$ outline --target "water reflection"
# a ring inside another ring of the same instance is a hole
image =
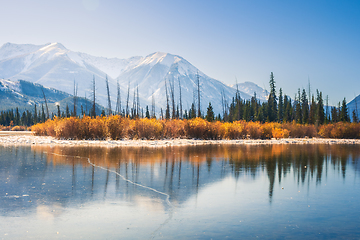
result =
[[[328,178],[333,178],[335,174],[339,174],[343,180],[350,176],[355,179],[359,169],[360,148],[355,145],[279,145],[257,146],[230,146],[222,145],[154,148],[122,148],[47,146],[36,145],[29,147],[0,147],[1,158],[0,163],[0,179],[1,193],[0,214],[6,217],[23,216],[35,214],[41,219],[56,219],[70,208],[80,209],[89,202],[98,203],[105,202],[133,206],[151,212],[165,214],[171,207],[166,203],[164,195],[135,185],[123,180],[121,176],[133,182],[155,189],[160,192],[170,195],[170,202],[177,208],[184,208],[189,201],[197,201],[198,195],[215,185],[232,177],[236,183],[240,181],[242,191],[247,191],[245,196],[254,201],[256,188],[261,190],[263,185],[267,185],[267,201],[270,206],[275,203],[274,196],[282,197],[281,186],[292,189],[296,186],[305,186],[309,192]],[[88,158],[95,166],[89,165]],[[236,185],[234,191],[240,188]]]

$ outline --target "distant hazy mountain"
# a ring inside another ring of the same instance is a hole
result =
[[[74,100],[73,96],[69,94],[52,88],[44,87],[42,85],[22,80],[12,81],[10,80],[0,79],[0,111],[12,109],[18,107],[20,111],[28,110],[33,112],[36,104],[38,110],[41,110],[41,104],[44,104],[45,109],[45,104],[42,90],[44,91],[48,106],[50,115],[52,113],[57,114],[57,108],[56,104],[60,106],[60,110],[65,112],[67,104],[69,106],[69,110],[72,111],[74,104]],[[84,112],[86,109],[89,111],[91,107],[91,102],[82,98],[77,98],[77,113],[80,114],[81,112],[81,105],[83,105]],[[97,113],[100,114],[103,109],[103,107],[97,104]]]
[[[151,106],[153,95],[157,112],[166,106],[165,79],[168,84],[168,92],[170,83],[174,83],[174,93],[177,105],[179,101],[179,80],[180,82],[183,105],[183,109],[189,109],[194,98],[194,93],[197,88],[197,72],[200,80],[201,98],[201,109],[204,113],[210,101],[216,113],[221,113],[221,94],[225,94],[228,103],[235,94],[236,89],[210,77],[200,71],[182,57],[166,53],[157,52],[144,57],[133,57],[126,59],[95,57],[84,53],[72,52],[59,43],[51,43],[42,45],[16,44],[6,43],[0,49],[0,78],[15,80],[22,79],[66,92],[70,94],[73,93],[74,79],[79,86],[78,95],[83,96],[91,94],[93,76],[95,77],[97,102],[107,107],[107,97],[105,81],[105,76],[108,76],[113,110],[115,108],[117,93],[117,80],[120,84],[122,109],[125,107],[129,83],[130,91],[129,103],[131,108],[134,97],[134,93],[138,88],[140,104],[144,109],[146,105]],[[265,102],[267,93],[257,85],[247,82],[239,85],[242,99],[249,99],[255,91],[259,99]]]
[[[263,101],[266,100],[269,94],[269,92],[256,84],[252,82],[247,81],[243,83],[234,84],[230,85],[229,86],[235,89],[239,89],[239,91],[240,91],[247,94],[251,96],[254,96],[254,93],[256,93],[256,97]]]

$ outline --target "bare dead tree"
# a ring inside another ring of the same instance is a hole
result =
[[[170,87],[170,95],[172,103],[172,119],[176,118],[175,100],[174,93],[174,81],[172,78],[172,81],[169,81]]]
[[[117,98],[116,111],[115,109],[116,113],[117,114],[121,114],[121,101],[120,88],[119,81],[117,81]]]
[[[180,108],[180,113],[179,116],[181,120],[183,117],[182,105],[182,101],[181,88],[180,80],[178,77],[179,89],[179,94]]]
[[[127,99],[126,106],[126,117],[130,116],[129,115],[129,101],[130,87],[130,82],[129,80],[128,87]]]
[[[136,91],[135,90],[137,89],[134,88],[134,94],[133,101],[132,114],[132,118],[135,118],[137,114],[136,109]]]
[[[85,116],[87,113],[87,106],[88,106],[87,102],[86,91],[85,94]]]
[[[74,81],[74,86],[73,101],[73,105],[74,103],[73,110],[73,116],[77,116],[77,85],[75,81],[75,78]]]
[[[221,101],[222,105],[223,119],[225,115],[225,101],[224,94],[224,90],[222,90],[221,93]]]
[[[93,74],[93,90],[92,95],[93,101],[91,113],[91,116],[94,117],[96,116],[96,103],[95,90],[96,92],[95,83],[95,77]]]
[[[170,118],[170,114],[169,103],[169,98],[167,88],[167,83],[165,78],[165,82],[166,98],[166,103],[167,101],[166,107],[165,118],[168,119]]]
[[[136,108],[137,116],[138,118],[140,115],[140,106],[139,91],[139,87],[137,84],[137,101],[136,106],[137,110]],[[143,117],[142,115],[141,117]]]
[[[155,110],[155,99],[154,92],[153,90],[152,97],[152,118],[155,118],[155,113],[156,115]]]
[[[237,120],[240,120],[240,115],[241,117],[240,110],[240,101],[241,103],[240,91],[239,91],[237,78],[235,76],[236,82],[236,99],[237,115]]]
[[[197,85],[198,101],[198,117],[201,117],[201,111],[200,96],[200,80],[199,75],[197,70]]]
[[[108,100],[108,115],[112,115],[111,104],[110,93],[108,79],[107,74],[105,79],[106,83],[107,92]]]
[[[195,115],[196,118],[196,91],[194,87],[193,92],[193,102],[192,106],[194,107],[193,110],[194,110],[192,114]]]
[[[47,119],[49,119],[49,112],[48,108],[47,101],[44,90],[43,91],[43,87],[41,88],[43,95],[43,96],[45,103],[47,115]]]

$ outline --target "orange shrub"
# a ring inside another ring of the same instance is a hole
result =
[[[260,139],[262,135],[262,124],[259,122],[248,122],[246,126],[247,137],[248,137],[252,139]]]
[[[145,139],[159,139],[161,136],[163,128],[163,124],[155,119],[141,118],[143,119],[136,119],[135,122],[135,130],[134,128],[135,134],[134,138]]]
[[[272,131],[272,137],[277,139],[284,138],[288,138],[289,136],[289,131],[286,129],[277,128],[273,128]]]
[[[80,119],[76,117],[71,117],[69,118],[61,119],[61,120],[57,122],[55,129],[56,136],[57,138],[72,139],[79,139]]]
[[[203,119],[199,118],[194,118],[196,119],[191,119],[187,121],[186,122],[185,128],[187,133],[188,133],[188,137],[192,138],[205,139],[207,138],[207,135],[210,128],[210,123]]]
[[[289,132],[290,137],[297,138],[304,137],[305,135],[305,133],[301,127],[299,123],[298,125],[294,120],[292,123],[284,123],[282,126],[282,128],[288,130]]]
[[[48,136],[47,131],[47,127],[45,123],[39,123],[37,124],[32,126],[31,130],[33,131],[35,135],[40,136]]]
[[[73,117],[61,119],[55,117],[54,120],[48,120],[44,123],[40,123],[33,126],[31,128],[35,135],[54,136],[58,138],[75,139],[103,139],[107,137],[114,139],[133,138],[147,139],[174,138],[222,139],[241,139],[245,138],[258,139],[282,138],[291,137],[314,137],[318,135],[322,137],[331,138],[360,138],[360,123],[345,123],[341,122],[334,124],[321,125],[317,133],[315,125],[305,125],[294,123],[268,123],[237,121],[231,123],[213,122],[207,122],[206,120],[199,118],[188,120],[169,120],[143,119],[138,119],[134,120],[115,115],[115,116],[91,118],[85,115],[82,119]],[[0,126],[3,129],[10,129],[10,127],[6,127]],[[14,127],[13,129],[20,129],[20,127]]]
[[[331,132],[334,127],[333,124],[326,124],[319,127],[319,135],[324,138],[331,138]]]
[[[105,139],[107,135],[106,132],[106,128],[105,124],[106,120],[106,117],[97,116],[96,118],[92,118],[90,122],[89,123],[89,137],[87,138],[94,139]]]
[[[25,126],[15,126],[11,128],[11,131],[26,131],[27,129],[27,127]]]
[[[261,138],[264,139],[271,139],[272,137],[273,124],[271,123],[264,123],[261,127]]]
[[[164,128],[163,131],[163,137],[168,138],[182,138],[186,137],[187,134],[185,129],[187,120],[181,120],[175,119],[169,121],[167,120],[163,121]]]
[[[0,125],[0,131],[10,131],[11,130],[11,126],[6,126]]]
[[[210,127],[208,133],[208,138],[211,139],[215,140],[216,139],[221,139],[225,138],[226,132],[225,124],[224,124],[219,121],[215,121],[217,122],[212,122],[210,123]]]
[[[225,138],[232,139],[242,139],[246,137],[246,127],[245,129],[246,122],[244,121],[234,121],[236,122],[228,123],[224,123],[225,131]]]
[[[120,116],[118,115],[114,115],[116,116],[111,116],[107,118],[106,123],[106,128],[107,136],[111,138],[112,139],[116,140],[124,138],[126,132],[125,130],[127,121]]]
[[[339,122],[337,123],[324,125],[320,127],[319,131],[319,135],[322,137],[329,138],[341,138],[356,139],[360,138],[360,123],[349,123]]]

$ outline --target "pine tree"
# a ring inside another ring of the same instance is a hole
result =
[[[36,103],[35,102],[34,111],[34,123],[35,125],[38,121],[37,108],[37,107]]]
[[[66,108],[66,117],[70,117],[70,113],[69,108],[67,103]]]
[[[278,109],[278,120],[279,122],[283,122],[284,112],[284,105],[282,93],[282,88],[280,88],[279,93]]]
[[[340,112],[340,121],[347,122],[351,121],[350,120],[350,117],[349,116],[347,107],[346,103],[346,99],[344,98],[342,102],[342,106]]]
[[[297,123],[301,124],[303,119],[302,114],[301,105],[300,101],[301,97],[300,88],[298,90],[298,97],[295,96],[295,119]]]
[[[147,104],[146,109],[146,118],[150,119],[148,118],[150,118],[150,114],[149,109]]]
[[[61,105],[57,104],[57,109],[58,115],[56,115],[60,118],[61,117],[60,106]]]
[[[323,104],[322,92],[319,92],[317,89],[317,115],[316,113],[317,118],[316,120],[320,125],[323,124],[324,124],[325,120],[324,103]]]
[[[213,108],[211,104],[211,102],[209,102],[209,105],[207,109],[206,119],[209,123],[210,122],[214,121],[214,113]]]
[[[356,113],[355,108],[352,112],[352,116],[353,120],[354,123],[358,123],[359,121],[358,117]]]
[[[196,112],[195,105],[193,102],[189,111],[189,118],[191,119],[192,118],[196,118]]]
[[[292,121],[291,114],[292,110],[291,105],[291,100],[286,94],[284,97],[284,113],[283,122],[288,122]]]
[[[270,92],[268,100],[268,113],[267,120],[271,122],[276,121],[277,117],[277,104],[276,89],[274,77],[273,72],[271,72],[270,77],[270,82],[269,80],[270,88]]]
[[[309,108],[308,101],[305,89],[303,89],[301,99],[302,116],[302,122],[303,124],[307,124],[309,121]]]
[[[317,116],[316,114],[317,104],[316,105],[314,95],[312,95],[310,107],[309,118],[309,124],[315,124]]]

